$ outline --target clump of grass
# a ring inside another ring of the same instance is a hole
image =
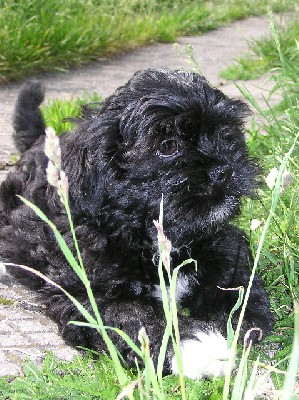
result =
[[[97,103],[101,101],[102,97],[95,93],[92,95],[85,94],[83,97],[69,100],[61,100],[57,99],[48,102],[48,104],[42,106],[41,108],[46,125],[47,126],[51,126],[55,131],[58,136],[65,131],[73,129],[74,125],[74,121],[80,117],[82,113],[82,109],[86,104],[92,107],[93,103]]]
[[[255,40],[249,42],[250,50],[247,55],[241,57],[226,69],[222,71],[220,75],[227,80],[244,80],[255,79],[279,65],[280,61],[279,55],[277,52],[276,44],[273,36]],[[297,45],[299,34],[299,22],[296,20],[292,20],[285,25],[280,27],[277,31],[282,52],[284,57],[295,64],[299,62],[299,53]]]
[[[71,362],[59,360],[50,353],[48,353],[45,358],[41,368],[37,367],[32,361],[26,361],[22,367],[23,372],[22,376],[13,379],[9,378],[4,378],[0,379],[0,395],[1,399],[12,399],[17,400],[33,399],[37,400],[42,399],[56,400],[61,399],[100,399],[115,400],[120,390],[121,389],[110,360],[107,356],[101,355],[97,361],[95,362],[90,355],[84,357],[80,356],[75,357]]]
[[[283,11],[294,6],[296,0],[286,0],[282,2],[275,0],[248,0],[244,1],[232,0],[225,2],[218,0],[212,0],[208,2],[201,0],[178,0],[172,1],[144,0],[118,1],[112,0],[100,1],[66,0],[62,3],[58,0],[49,0],[41,5],[40,0],[6,0],[1,4],[0,23],[0,83],[45,71],[58,70],[62,71],[72,66],[93,61],[122,52],[153,41],[171,42],[179,35],[185,35],[204,32],[217,27],[224,23],[247,16],[265,13],[269,5],[275,11]]]

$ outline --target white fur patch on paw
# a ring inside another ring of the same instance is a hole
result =
[[[218,332],[204,332],[200,331],[195,334],[198,340],[195,339],[182,341],[181,348],[183,369],[184,375],[192,379],[197,379],[205,377],[216,377],[224,375],[227,367],[228,367],[228,359],[230,355],[230,350],[228,349],[227,340]],[[173,357],[171,363],[172,373],[178,374],[178,366],[175,357]]]

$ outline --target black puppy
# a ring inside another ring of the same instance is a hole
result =
[[[69,180],[69,198],[77,236],[85,267],[105,325],[117,327],[125,331],[137,342],[138,332],[143,325],[150,339],[152,355],[156,361],[165,327],[157,269],[157,233],[152,220],[157,219],[162,193],[164,197],[164,231],[174,246],[171,256],[172,269],[190,256],[198,262],[197,272],[191,264],[182,268],[178,280],[177,301],[180,309],[189,308],[190,317],[179,315],[184,369],[187,376],[221,375],[226,367],[227,345],[225,337],[228,314],[236,301],[236,292],[222,289],[243,286],[247,287],[252,259],[244,233],[228,223],[239,211],[240,197],[252,195],[256,186],[256,167],[248,158],[243,131],[243,120],[250,110],[243,102],[227,98],[222,92],[211,87],[203,77],[189,72],[158,69],[137,72],[127,84],[119,89],[96,108],[88,109],[74,132],[61,135],[62,167]],[[2,210],[0,234],[0,253],[1,261],[28,265],[42,272],[64,288],[91,310],[84,287],[64,258],[50,228],[37,217],[16,195],[20,194],[41,208],[57,227],[73,251],[74,247],[65,212],[55,190],[48,184],[46,175],[47,159],[44,153],[45,126],[39,108],[44,96],[44,91],[40,83],[33,81],[26,84],[21,91],[17,102],[14,119],[14,140],[22,156],[15,171],[9,174],[0,191]],[[64,338],[74,344],[101,351],[106,349],[96,330],[68,325],[69,320],[82,320],[80,313],[67,297],[56,288],[46,284],[34,275],[13,268],[12,272],[26,285],[43,292],[49,315],[58,322]],[[251,327],[261,328],[263,337],[269,333],[273,325],[268,299],[260,279],[255,277],[242,329],[242,336]],[[135,354],[118,335],[110,333],[118,348],[129,364],[134,364]],[[164,368],[165,373],[178,371],[170,348]]]

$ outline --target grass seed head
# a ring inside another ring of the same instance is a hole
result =
[[[62,169],[60,172],[60,178],[58,182],[58,193],[61,201],[64,205],[64,201],[68,198],[68,190],[69,188],[68,179],[64,171]]]
[[[59,182],[59,170],[51,160],[49,160],[48,165],[46,170],[48,183],[53,186],[57,188],[58,188]]]
[[[167,271],[171,270],[170,269],[170,255],[172,247],[170,240],[167,238],[165,234],[162,226],[158,221],[154,221],[157,230],[157,234],[159,250],[162,261]]]
[[[55,132],[53,128],[49,127],[46,129],[45,148],[45,153],[46,155],[54,164],[60,171],[61,168],[61,151],[59,139]]]

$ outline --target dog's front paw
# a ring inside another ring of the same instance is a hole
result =
[[[230,350],[228,349],[227,340],[218,332],[204,332],[200,331],[196,333],[197,339],[188,340],[182,341],[181,348],[182,360],[184,375],[192,379],[197,379],[205,377],[216,377],[224,375],[228,365],[228,361],[230,354]],[[171,363],[172,373],[178,374],[178,366],[175,357],[173,357]]]

